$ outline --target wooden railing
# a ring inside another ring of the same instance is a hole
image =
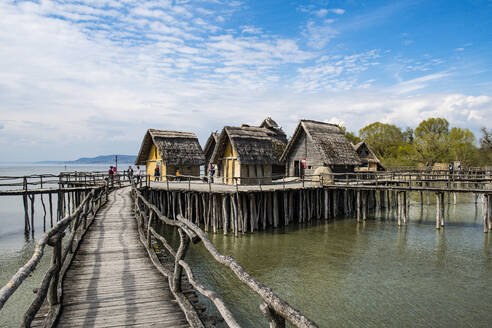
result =
[[[265,186],[281,186],[286,187],[299,185],[303,187],[307,184],[317,184],[322,186],[331,185],[370,186],[370,185],[383,186],[399,185],[400,186],[410,185],[424,187],[430,183],[443,183],[447,184],[447,189],[451,190],[459,184],[461,190],[465,188],[472,189],[478,189],[477,184],[483,186],[488,183],[492,182],[492,170],[486,169],[480,170],[464,170],[451,172],[446,170],[427,172],[422,171],[408,172],[376,171],[364,171],[339,173],[307,174],[300,177],[286,177],[281,175],[264,177],[229,177],[215,176],[212,184],[209,177],[182,175],[178,177],[171,175],[164,176],[164,182],[161,176],[146,175],[139,180],[140,187],[145,186],[150,187],[152,182],[156,182],[170,186],[181,186],[192,191],[194,186],[207,184],[209,193],[215,190],[221,191],[222,186],[228,186],[233,185],[237,188],[242,185],[250,186],[255,185],[260,187]],[[224,179],[233,183],[223,183]]]
[[[60,312],[60,301],[63,290],[63,279],[81,240],[92,222],[97,212],[106,202],[108,198],[109,186],[105,185],[91,190],[72,214],[68,215],[58,222],[49,230],[42,235],[36,244],[33,255],[29,261],[22,267],[17,272],[6,285],[0,289],[0,310],[23,282],[36,268],[43,257],[46,245],[51,246],[52,248],[51,264],[43,279],[40,287],[37,291],[37,295],[25,314],[23,315],[21,327],[29,327],[43,304],[47,304],[49,309],[43,323],[43,327],[51,327],[56,320]]]
[[[296,327],[317,327],[316,324],[279,297],[269,288],[257,280],[242,268],[240,264],[232,257],[221,254],[209,239],[204,231],[187,219],[180,215],[174,220],[170,219],[161,213],[159,209],[148,201],[137,188],[136,184],[132,184],[132,193],[140,238],[156,268],[168,279],[171,290],[187,318],[189,324],[193,327],[204,327],[191,304],[182,293],[181,286],[182,273],[184,269],[189,282],[198,292],[212,301],[228,326],[236,328],[240,326],[222,299],[213,291],[207,289],[196,280],[190,267],[184,259],[191,242],[195,244],[201,241],[206,249],[216,261],[231,269],[237,278],[263,299],[260,309],[270,322],[270,327],[285,327],[286,320]],[[180,243],[178,249],[174,250],[165,238],[155,231],[152,225],[156,221],[177,228],[180,236]],[[174,260],[174,271],[166,269],[159,260],[151,244],[152,236],[160,241]]]

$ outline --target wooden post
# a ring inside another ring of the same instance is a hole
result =
[[[327,220],[328,220],[329,216],[329,193],[328,189],[324,189],[324,219]],[[292,206],[292,205],[293,204],[289,205]]]
[[[487,219],[488,223],[488,230],[491,231],[492,229],[491,214],[492,210],[491,195],[487,195],[487,199],[488,209],[487,213],[488,215]]]
[[[360,215],[361,210],[360,212],[361,203],[360,205],[361,199],[360,200],[361,196],[361,191],[359,190],[357,190],[357,202],[356,200],[357,204],[357,222],[360,222]]]
[[[276,192],[273,192],[273,212],[274,224],[274,228],[276,228],[278,227],[279,219],[279,211],[278,196]]]
[[[284,226],[287,226],[289,223],[289,210],[288,195],[286,191],[284,189],[283,193],[283,197],[284,219]]]
[[[403,222],[406,226],[407,222],[407,211],[408,207],[407,200],[407,193],[408,192],[404,191],[402,197],[403,195]]]
[[[182,292],[182,278],[181,280],[182,272],[182,268],[179,261],[184,259],[190,244],[190,239],[187,234],[182,231],[182,229],[178,230],[180,237],[180,244],[175,257],[174,269],[173,282],[171,287],[174,292]]]
[[[487,233],[489,229],[488,228],[488,221],[487,223],[488,215],[488,198],[486,194],[483,194],[482,199],[483,199],[482,203],[482,207],[483,221],[484,233]]]
[[[444,227],[445,224],[444,223],[445,210],[444,201],[444,193],[442,193],[441,196],[441,217],[440,222],[442,227]]]
[[[362,198],[362,204],[363,208],[362,211],[363,220],[365,221],[367,217],[367,192],[365,191],[363,191]]]
[[[401,226],[401,211],[402,213],[401,204],[401,192],[397,191],[396,195],[397,197],[397,214],[398,226]]]
[[[223,233],[226,234],[228,233],[228,226],[229,220],[227,198],[227,194],[223,194],[225,195],[222,195],[222,202],[223,220]]]
[[[436,192],[436,229],[439,230],[440,228],[440,203],[441,205],[440,197],[439,193]]]
[[[285,323],[285,319],[281,316],[279,315],[264,302],[259,306],[261,311],[269,321],[269,328],[284,328],[286,327]]]
[[[53,250],[51,260],[51,267],[57,267],[51,281],[48,292],[48,296],[47,298],[50,305],[52,307],[59,304],[58,291],[58,285],[59,275],[61,267],[61,263],[62,243],[63,233],[61,232],[52,237],[47,244],[53,247]]]
[[[34,229],[35,231],[34,224],[34,214],[35,210],[34,206],[35,200],[35,194],[33,193],[31,197],[30,195],[31,205],[31,233],[34,238]]]
[[[49,201],[50,215],[50,225],[52,229],[53,226],[53,211],[52,200],[52,196],[51,192],[48,193],[49,197]]]

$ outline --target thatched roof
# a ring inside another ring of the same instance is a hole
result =
[[[204,151],[206,162],[209,162],[211,158],[216,147],[219,134],[213,131],[207,140],[204,149]]]
[[[204,154],[198,140],[197,136],[193,133],[189,132],[167,131],[163,130],[149,129],[145,134],[139,153],[135,162],[135,165],[145,165],[153,144],[155,144],[161,157],[163,162],[167,165],[185,165],[189,166],[194,165],[202,165],[205,161]]]
[[[301,120],[287,146],[281,158],[282,163],[286,160],[293,146],[303,131],[323,157],[325,165],[360,165],[360,160],[352,145],[338,126],[334,124],[327,123],[309,120]]]
[[[279,126],[271,117],[267,117],[267,118],[263,120],[259,127],[264,128],[279,128]]]
[[[379,167],[384,168],[380,161],[372,150],[369,146],[365,141],[362,141],[353,146],[362,163],[377,163]]]
[[[279,159],[287,143],[286,136],[280,128],[281,134],[279,130],[259,127],[253,127],[244,125],[240,127],[225,126],[219,136],[215,150],[212,156],[211,162],[218,163],[223,156],[228,140],[230,140],[240,164],[267,164],[276,165],[280,164]]]

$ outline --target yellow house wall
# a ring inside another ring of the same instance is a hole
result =
[[[155,168],[158,162],[158,160],[161,164],[161,165],[160,169],[161,177],[166,175],[167,173],[166,167],[162,162],[162,160],[157,150],[157,147],[153,144],[146,163],[146,174],[148,175],[153,176]],[[152,176],[151,180],[153,181],[155,180]]]
[[[224,153],[224,157],[222,160],[222,166],[221,171],[222,169],[223,182],[229,184],[234,184],[235,182],[234,177],[240,177],[240,166],[236,156],[236,154],[229,140]]]

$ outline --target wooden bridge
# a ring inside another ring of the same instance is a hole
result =
[[[56,222],[53,227],[44,233],[36,244],[33,256],[0,291],[0,310],[25,279],[34,271],[44,254],[47,245],[51,247],[51,264],[45,275],[32,303],[22,318],[22,327],[66,327],[78,326],[85,327],[154,326],[177,327],[206,327],[208,318],[199,315],[200,309],[196,296],[197,292],[211,300],[229,327],[240,327],[222,299],[195,279],[191,268],[185,261],[186,252],[191,245],[201,241],[215,260],[232,270],[236,277],[260,296],[263,301],[259,308],[264,314],[272,327],[285,327],[286,320],[296,327],[318,327],[315,323],[307,318],[250,275],[231,257],[220,254],[201,229],[185,217],[178,215],[174,218],[168,218],[135,187],[113,187],[107,182],[103,185],[93,186],[91,191],[79,190],[67,215]],[[165,224],[179,230],[180,242],[178,249],[173,249],[165,238],[155,231],[155,224]],[[172,261],[165,261],[157,255],[155,247],[158,240]]]
[[[188,326],[185,315],[174,300],[168,284],[155,268],[146,253],[145,248],[140,242],[132,207],[129,187],[117,190],[109,195],[108,202],[96,216],[76,254],[64,280],[62,304],[63,308],[57,327],[83,327],[152,326],[183,327]]]

